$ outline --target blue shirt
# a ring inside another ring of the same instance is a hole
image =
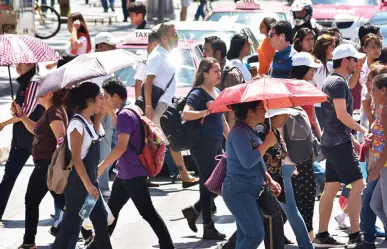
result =
[[[253,146],[253,142],[258,145],[262,144],[262,141],[256,133],[252,129],[241,127],[240,125],[236,124],[231,130],[228,138],[226,147],[227,155],[227,176],[248,176],[246,177],[260,176],[261,182],[263,184],[264,179],[262,175],[260,167],[261,162],[266,173],[266,166],[258,149]]]
[[[292,68],[292,56],[297,53],[297,51],[293,49],[293,48],[290,44],[285,50],[275,52],[270,69],[269,74],[271,77],[276,78],[283,78],[288,79],[290,75]]]
[[[205,117],[204,122],[201,126],[201,137],[209,137],[223,139],[223,121],[222,117],[223,113],[213,113],[215,114],[210,114]],[[213,101],[214,99],[202,89],[193,89],[186,99],[186,104],[192,107],[195,111],[199,111],[206,110],[208,101]],[[219,89],[216,88],[216,91],[220,92]]]

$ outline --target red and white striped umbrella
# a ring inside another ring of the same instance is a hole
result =
[[[55,50],[51,48],[45,43],[39,39],[32,36],[26,35],[4,34],[0,34],[0,65],[3,66],[24,63],[22,64],[43,62],[50,61],[55,61],[60,59],[59,53]]]

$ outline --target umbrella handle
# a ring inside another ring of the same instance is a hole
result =
[[[268,99],[267,101],[266,99],[267,103],[267,111],[268,115],[269,119],[268,117],[269,121],[269,126],[270,130],[272,130],[272,126],[271,122],[270,111]]]
[[[8,67],[9,80],[11,91],[11,95],[13,101],[14,99],[14,94],[12,82],[10,68],[9,64],[7,67]]]

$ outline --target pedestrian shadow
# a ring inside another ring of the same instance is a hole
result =
[[[51,249],[52,245],[51,243],[50,245],[40,246],[38,244],[37,248],[42,249]]]
[[[213,219],[215,223],[222,224],[231,224],[235,222],[235,219],[233,215],[215,215],[217,214],[213,215]]]
[[[2,223],[2,227],[7,228],[24,228],[25,226],[25,220],[2,220],[0,223],[1,225]],[[38,226],[45,226],[47,227],[52,226],[53,220],[54,219],[46,219],[44,220],[40,220],[38,224]],[[41,248],[40,246],[39,248]]]
[[[22,167],[35,167],[35,165],[33,164],[26,164]],[[0,168],[5,167],[5,162],[0,164]]]
[[[200,190],[186,189],[179,189],[173,188],[167,189],[153,188],[149,188],[149,193],[150,191],[151,196],[167,196],[172,193],[176,193],[189,190],[190,191],[196,191],[198,192]]]
[[[198,239],[198,241],[190,242],[174,242],[175,248],[178,249],[207,249],[217,245],[219,245],[217,244],[223,241],[215,240],[202,240],[202,238],[201,237],[193,236],[186,236],[181,238],[196,239]],[[159,245],[154,245],[153,248],[160,248]]]

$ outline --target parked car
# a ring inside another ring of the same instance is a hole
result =
[[[381,11],[376,13],[375,14],[372,18],[371,17],[370,23],[378,25],[386,25],[387,23],[387,11]]]
[[[375,13],[387,8],[387,0],[312,0],[314,12],[313,16],[319,24],[325,27],[337,26],[340,30],[342,32],[343,38],[355,41],[358,39],[358,30],[360,26],[368,22]]]
[[[264,17],[274,17],[277,21],[284,20],[288,20],[291,24],[293,19],[289,7],[284,6],[277,3],[273,3],[269,1],[263,4],[261,3],[248,3],[226,4],[213,9],[205,18],[205,21],[212,21],[224,23],[237,23],[246,24],[250,29],[260,43],[265,37],[259,31],[259,26]]]

